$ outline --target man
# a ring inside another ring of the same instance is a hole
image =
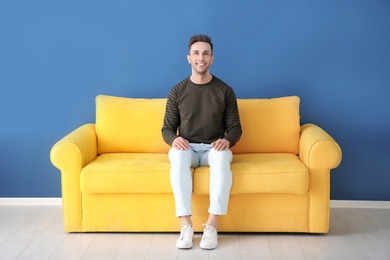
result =
[[[209,217],[206,223],[200,247],[204,249],[213,249],[217,247],[218,241],[217,229],[219,216],[226,214],[232,181],[232,173],[230,169],[230,164],[232,160],[232,152],[228,149],[235,145],[242,133],[235,93],[228,85],[210,73],[209,69],[214,60],[213,51],[213,45],[209,36],[205,35],[194,35],[189,42],[189,52],[186,58],[192,69],[192,75],[176,85],[171,89],[168,97],[162,131],[163,139],[172,147],[169,152],[169,157],[171,164],[171,172],[170,177],[176,205],[176,216],[181,218],[182,226],[180,236],[175,245],[179,248],[191,248],[193,244],[193,237],[194,231],[192,227],[191,214],[192,179],[190,167],[210,166],[210,196]]]

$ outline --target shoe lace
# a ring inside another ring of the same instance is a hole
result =
[[[183,225],[180,236],[180,239],[189,238],[189,237],[191,234],[191,230],[192,226],[190,225]]]
[[[213,239],[214,241],[215,237],[213,234],[215,232],[215,228],[208,224],[203,224],[201,225],[205,227],[203,238],[206,239],[214,238]]]

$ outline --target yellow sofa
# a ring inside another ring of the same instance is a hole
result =
[[[160,232],[180,231],[180,220],[175,217],[175,206],[169,178],[170,165],[167,154],[170,147],[163,141],[161,134],[166,99],[135,99],[100,95],[96,97],[96,123],[83,125],[56,143],[50,153],[51,161],[61,172],[64,231],[71,232]],[[243,133],[240,141],[232,149],[234,157],[231,167],[233,174],[233,182],[227,215],[220,218],[219,232],[292,232],[327,233],[329,226],[330,170],[338,166],[341,161],[341,149],[332,137],[319,127],[313,124],[300,125],[299,105],[300,97],[292,96],[269,99],[239,99],[238,103]],[[202,231],[201,224],[207,221],[209,201],[209,167],[201,167],[193,170],[193,219],[195,231]]]

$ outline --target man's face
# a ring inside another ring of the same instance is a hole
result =
[[[205,42],[196,42],[191,46],[190,50],[189,55],[187,55],[188,62],[191,64],[193,73],[196,73],[200,75],[204,75],[204,74],[208,73],[209,68],[213,61],[214,57],[213,57],[210,44],[209,44]]]

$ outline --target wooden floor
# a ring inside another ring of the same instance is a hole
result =
[[[212,259],[324,259],[349,259],[353,260],[362,259],[390,259],[390,209],[369,209],[331,208],[330,231],[327,235],[256,233],[244,234],[231,233],[219,235],[219,245],[217,249],[209,251],[200,249],[199,245],[201,234],[196,233],[194,247],[189,250],[178,250],[175,246],[178,233],[77,233],[63,233],[61,206],[0,206],[0,259],[94,259]]]

